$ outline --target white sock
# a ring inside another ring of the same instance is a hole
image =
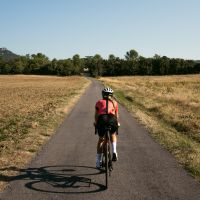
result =
[[[96,164],[99,164],[99,166],[102,158],[102,154],[97,154],[96,157]]]
[[[117,153],[116,146],[117,146],[117,142],[113,142],[112,145],[112,151],[113,153]]]

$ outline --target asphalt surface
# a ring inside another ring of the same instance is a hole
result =
[[[109,188],[105,190],[105,178],[104,173],[95,168],[95,161],[97,137],[94,134],[93,120],[94,122],[94,106],[96,101],[100,98],[102,85],[93,79],[91,84],[72,111],[66,118],[55,134],[26,168],[22,169],[10,168],[10,170],[19,171],[18,176],[8,177],[1,177],[1,180],[10,179],[10,186],[0,196],[0,200],[63,200],[67,199],[72,200],[108,200],[167,200],[171,199],[176,200],[200,200],[200,186],[175,160],[169,153],[156,143],[152,139],[142,125],[139,125],[135,119],[121,106],[119,107],[121,127],[119,131],[118,142],[118,150],[119,160],[114,165],[114,169],[112,175],[109,179]]]

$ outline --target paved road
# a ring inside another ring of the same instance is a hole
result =
[[[11,168],[10,170],[17,170],[21,174],[10,178],[11,185],[4,193],[0,195],[0,199],[4,200],[8,200],[12,199],[17,200],[63,200],[67,199],[72,200],[108,200],[167,200],[171,199],[176,200],[200,200],[200,185],[190,176],[183,170],[170,154],[159,145],[154,142],[142,126],[138,124],[134,118],[120,105],[121,125],[118,146],[119,161],[115,164],[108,190],[105,190],[104,183],[104,174],[94,168],[95,164],[95,159],[97,136],[94,135],[94,129],[92,126],[94,114],[94,105],[97,99],[100,98],[100,92],[102,87],[97,81],[93,80],[91,85],[87,90],[71,113],[57,131],[57,132],[33,161],[24,169]],[[3,179],[7,177],[0,177]]]

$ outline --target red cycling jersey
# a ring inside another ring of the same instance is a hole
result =
[[[95,107],[98,115],[106,114],[106,100],[104,99],[102,99],[97,102]],[[118,103],[114,100],[110,101],[112,100],[108,100],[108,114],[110,114],[117,115],[118,111]]]

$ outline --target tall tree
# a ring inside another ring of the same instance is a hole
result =
[[[96,54],[93,58],[93,63],[95,68],[96,68],[95,72],[96,72],[95,76],[101,76],[103,72],[103,60],[101,56],[102,55]]]
[[[134,61],[136,61],[138,59],[138,55],[139,56],[137,51],[133,49],[127,52],[126,53],[125,57],[127,61],[131,61],[129,60]]]
[[[138,69],[139,71],[138,67],[139,67],[138,65],[139,55],[137,51],[133,49],[129,51],[127,51],[125,56],[129,70],[129,75],[134,75],[139,74]]]
[[[32,73],[40,74],[41,71],[46,71],[46,68],[48,67],[46,67],[49,63],[50,62],[48,58],[48,57],[41,53],[36,53],[38,54],[32,54],[29,63],[30,71],[31,69]],[[45,68],[45,70],[43,69],[41,68]]]
[[[83,63],[79,55],[80,54],[75,54],[72,59],[74,68],[74,72],[73,73],[77,75],[81,73],[82,71],[83,73],[83,69],[82,65]]]

